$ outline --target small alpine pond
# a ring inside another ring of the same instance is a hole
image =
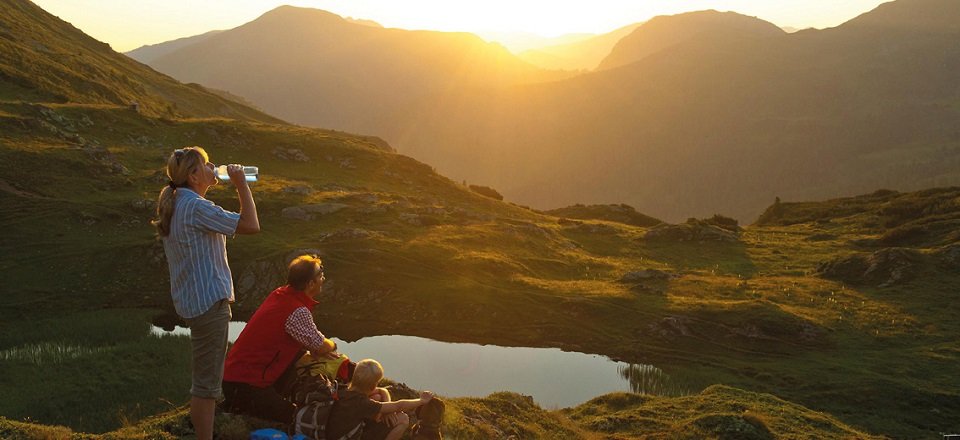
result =
[[[365,337],[349,343],[332,337],[338,343],[338,350],[356,361],[368,358],[376,359],[383,365],[386,377],[406,384],[416,389],[430,390],[442,396],[457,397],[484,397],[496,391],[511,391],[530,396],[543,408],[552,409],[576,406],[594,397],[611,392],[630,391],[643,394],[672,396],[687,395],[699,392],[700,388],[677,378],[652,365],[618,362],[601,355],[562,351],[556,348],[507,347],[501,346],[442,342],[414,336],[392,335]],[[171,331],[153,325],[151,332],[157,335],[189,335],[189,329],[178,326]],[[245,326],[244,322],[235,321],[230,323],[229,340],[234,342]]]

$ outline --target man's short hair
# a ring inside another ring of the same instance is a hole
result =
[[[309,282],[317,276],[321,274],[323,270],[322,262],[320,258],[315,255],[301,255],[292,260],[288,267],[288,284],[298,290],[305,290]]]

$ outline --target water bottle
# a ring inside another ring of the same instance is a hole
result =
[[[287,440],[290,438],[283,432],[275,429],[269,428],[265,428],[254,431],[250,433],[250,440]]]
[[[258,167],[252,166],[243,166],[243,171],[245,175],[245,180],[248,182],[257,182],[259,174]],[[227,181],[230,179],[227,170],[227,165],[221,165],[216,168],[217,177],[221,180]]]

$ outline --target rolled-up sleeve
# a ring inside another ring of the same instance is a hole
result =
[[[285,331],[310,351],[322,351],[325,337],[317,328],[310,311],[305,307],[299,307],[290,314],[285,324]]]
[[[233,236],[236,232],[240,217],[240,214],[225,210],[215,204],[211,201],[203,199],[198,199],[196,214],[195,219],[196,227],[206,231],[219,233],[228,236]]]

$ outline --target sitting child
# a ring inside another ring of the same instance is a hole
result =
[[[382,367],[376,360],[366,359],[357,363],[348,389],[339,391],[339,400],[333,405],[327,425],[327,438],[336,439],[344,438],[370,440],[399,440],[410,425],[410,419],[406,413],[430,402],[434,395],[428,391],[422,392],[420,398],[395,401],[390,401],[389,392],[384,388],[376,387],[384,375]]]

